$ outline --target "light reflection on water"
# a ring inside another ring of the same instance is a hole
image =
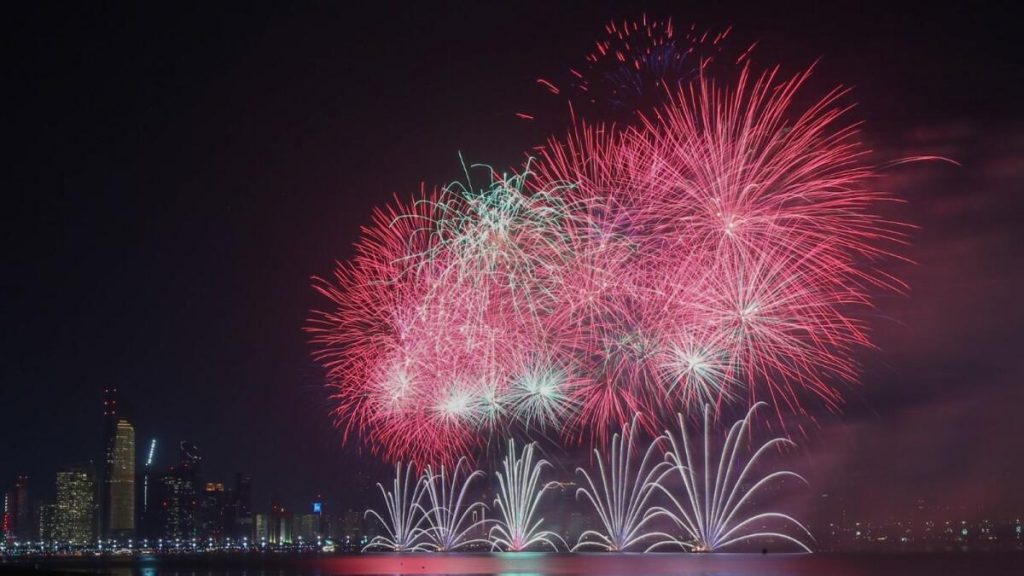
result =
[[[811,555],[701,554],[560,554],[538,553],[454,554],[368,554],[356,556],[312,557],[173,558],[101,561],[84,561],[34,566],[43,569],[98,575],[129,576],[363,576],[419,574],[518,576],[594,575],[615,576],[922,576],[1019,576],[1024,574],[1024,552],[1001,553],[893,554],[815,554]],[[16,567],[0,565],[0,574]]]

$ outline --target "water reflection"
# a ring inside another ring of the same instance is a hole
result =
[[[0,565],[0,573],[22,573],[28,568],[84,574],[124,576],[364,576],[420,574],[519,576],[593,575],[616,576],[924,576],[1004,576],[1024,574],[1024,553],[996,553],[813,555],[691,554],[561,554],[539,553],[453,554],[369,554],[357,556],[319,557],[310,558],[265,556],[208,558],[162,558],[60,561],[30,566]]]

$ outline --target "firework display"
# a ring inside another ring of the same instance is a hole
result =
[[[558,551],[558,543],[565,544],[561,536],[544,528],[544,517],[538,517],[538,506],[545,493],[554,486],[541,480],[544,469],[551,466],[547,459],[534,460],[536,444],[532,443],[525,445],[521,453],[517,453],[514,439],[508,442],[508,450],[501,469],[496,474],[499,484],[499,489],[493,505],[498,516],[489,529],[491,549],[516,552],[523,551],[533,546],[543,546]]]
[[[315,288],[332,302],[332,309],[316,313],[307,326],[332,386],[338,423],[388,460],[450,465],[493,439],[534,433],[571,443],[602,443],[637,416],[637,425],[653,437],[672,427],[677,412],[696,414],[695,408],[770,402],[780,423],[812,405],[834,410],[841,405],[843,387],[859,378],[855,352],[872,344],[857,311],[870,308],[873,290],[901,290],[901,284],[878,268],[902,242],[903,226],[880,217],[879,205],[891,199],[875,187],[875,173],[854,125],[845,121],[844,90],[836,89],[815,100],[802,93],[810,72],[784,78],[776,69],[757,74],[744,64],[732,80],[720,82],[703,73],[668,90],[659,105],[630,125],[575,122],[564,137],[553,137],[516,173],[500,173],[485,166],[470,166],[463,181],[376,209],[350,261],[338,265],[333,278],[316,280]],[[638,33],[652,46],[675,34],[670,26],[647,24],[648,34],[630,26],[619,41],[636,51]],[[612,42],[597,47],[604,55],[625,53]]]
[[[781,437],[772,438],[759,446],[750,458],[744,461],[740,449],[750,431],[752,416],[763,403],[758,403],[751,408],[745,417],[735,423],[727,433],[719,455],[715,456],[709,429],[710,409],[704,408],[703,452],[696,452],[681,415],[679,419],[678,434],[667,433],[670,448],[666,454],[666,462],[672,463],[668,475],[677,477],[684,489],[675,493],[663,475],[655,486],[672,501],[669,507],[660,507],[651,515],[667,517],[687,535],[681,539],[669,537],[650,546],[648,550],[669,546],[679,546],[692,551],[710,552],[743,542],[761,539],[781,539],[798,546],[807,553],[811,549],[798,538],[781,531],[782,527],[796,528],[810,539],[812,535],[801,523],[789,515],[777,512],[749,513],[754,498],[764,493],[767,486],[787,478],[807,483],[800,475],[788,470],[771,471],[756,479],[755,466],[771,451],[781,446],[793,446],[792,441]],[[780,530],[770,530],[763,527],[772,521],[780,526]]]
[[[429,502],[429,508],[424,510],[428,526],[422,530],[430,541],[429,547],[434,551],[441,552],[455,551],[463,547],[487,542],[480,538],[472,538],[469,534],[482,528],[486,522],[482,518],[473,522],[474,517],[479,513],[482,517],[486,507],[481,501],[467,502],[467,492],[475,479],[481,478],[485,474],[479,470],[468,471],[468,464],[466,458],[461,458],[453,469],[449,479],[444,464],[436,474],[431,467],[427,467],[422,479]]]
[[[577,468],[584,481],[576,491],[577,505],[592,514],[594,527],[575,534],[558,534],[549,527],[567,528],[564,522],[546,523],[541,510],[551,511],[546,495],[559,485],[543,479],[553,468],[549,461],[535,458],[536,442],[517,450],[515,440],[509,440],[501,468],[495,472],[497,486],[492,518],[486,518],[487,505],[473,498],[470,487],[474,479],[484,477],[482,470],[471,471],[465,458],[459,460],[449,479],[443,466],[437,474],[429,466],[413,481],[409,466],[397,466],[393,492],[382,489],[387,515],[368,510],[366,516],[375,518],[387,533],[370,541],[363,550],[450,552],[465,549],[519,552],[530,550],[574,551],[592,549],[614,552],[682,549],[691,552],[712,552],[745,543],[783,541],[807,553],[811,550],[801,538],[813,539],[803,524],[783,512],[754,512],[755,502],[787,479],[805,482],[797,473],[766,467],[770,453],[794,443],[779,436],[761,444],[750,443],[751,425],[759,402],[728,430],[720,446],[710,428],[710,407],[705,406],[701,439],[693,440],[682,415],[677,415],[678,429],[655,437],[643,450],[635,420],[614,435],[607,450],[595,449],[596,474]],[[565,539],[577,535],[577,544],[569,549]],[[800,538],[789,534],[786,529],[801,531]]]
[[[600,520],[601,530],[588,529],[581,534],[573,551],[591,548],[619,552],[655,539],[659,542],[673,539],[669,534],[651,529],[651,523],[662,514],[660,509],[651,504],[652,497],[656,497],[666,468],[671,467],[670,462],[658,458],[660,445],[665,437],[657,437],[640,456],[636,444],[636,420],[612,438],[606,467],[601,451],[595,449],[594,453],[598,468],[597,481],[583,468],[577,468],[577,472],[585,481],[577,491],[577,499],[588,502]],[[635,471],[633,465],[636,460],[640,460]]]
[[[732,42],[732,27],[716,30],[701,30],[694,24],[679,26],[670,19],[661,20],[644,16],[637,19],[614,20],[607,23],[602,34],[581,62],[551,76],[535,80],[539,89],[565,102],[573,115],[599,118],[605,121],[630,121],[664,100],[665,96],[678,87],[696,80],[703,75],[714,76],[720,71],[731,71],[737,66],[749,62],[756,43],[743,45]],[[537,113],[519,112],[517,117],[528,120],[535,120]]]
[[[404,467],[404,473],[402,463],[397,463],[391,491],[386,490],[379,482],[377,485],[385,501],[385,516],[371,509],[366,511],[365,517],[375,519],[385,532],[376,536],[365,546],[366,550],[384,550],[396,552],[423,551],[431,548],[423,542],[424,531],[421,527],[425,519],[421,503],[425,487],[421,477],[414,474],[414,466],[410,464]]]

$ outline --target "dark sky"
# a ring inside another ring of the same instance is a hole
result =
[[[930,152],[962,163],[919,165],[888,171],[885,184],[907,201],[897,216],[921,226],[907,254],[917,263],[897,270],[913,287],[908,295],[883,297],[873,321],[880,350],[863,355],[866,373],[843,415],[823,415],[821,432],[806,439],[801,458],[817,492],[842,492],[868,510],[885,510],[917,497],[994,510],[1024,509],[1021,410],[1024,405],[1024,122],[1021,65],[1015,18],[992,7],[839,3],[592,3],[424,3],[418,6],[338,2],[269,7],[172,3],[127,6],[93,3],[28,3],[3,18],[5,158],[0,295],[0,408],[3,412],[0,488],[27,472],[36,493],[52,491],[53,474],[60,465],[99,457],[102,388],[119,387],[137,428],[139,446],[156,436],[166,448],[184,438],[200,446],[211,480],[239,470],[253,474],[260,506],[276,490],[291,504],[307,503],[319,491],[344,501],[347,473],[372,462],[344,447],[330,424],[321,371],[311,360],[302,327],[309,309],[321,306],[308,281],[348,255],[373,204],[460,176],[458,157],[510,167],[546,135],[543,127],[513,117],[539,94],[535,81],[580,61],[608,19],[648,14],[708,28],[734,24],[737,39],[759,40],[758,61],[797,70],[821,58],[815,82],[851,84],[867,139],[883,159]]]

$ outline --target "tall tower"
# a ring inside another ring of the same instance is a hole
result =
[[[32,539],[32,531],[29,502],[28,497],[28,479],[27,475],[19,475],[16,481],[14,493],[15,497],[14,516],[14,531],[17,538],[23,541]]]
[[[100,521],[101,539],[133,537],[135,528],[135,436],[134,429],[130,422],[119,415],[119,397],[116,389],[105,389],[104,394],[104,449],[103,472],[100,490]]]
[[[103,391],[103,457],[100,464],[101,468],[99,482],[98,498],[99,512],[99,538],[104,539],[109,537],[110,527],[109,523],[111,502],[110,491],[113,476],[118,414],[118,393],[116,388],[108,388]]]
[[[133,426],[125,419],[119,418],[116,425],[114,440],[114,455],[109,487],[108,528],[108,536],[119,538],[129,538],[134,535],[135,525],[135,434]]]
[[[236,473],[235,480],[235,487],[232,495],[231,510],[231,527],[233,535],[236,539],[241,539],[252,535],[252,525],[253,519],[251,511],[251,477],[240,473]]]

